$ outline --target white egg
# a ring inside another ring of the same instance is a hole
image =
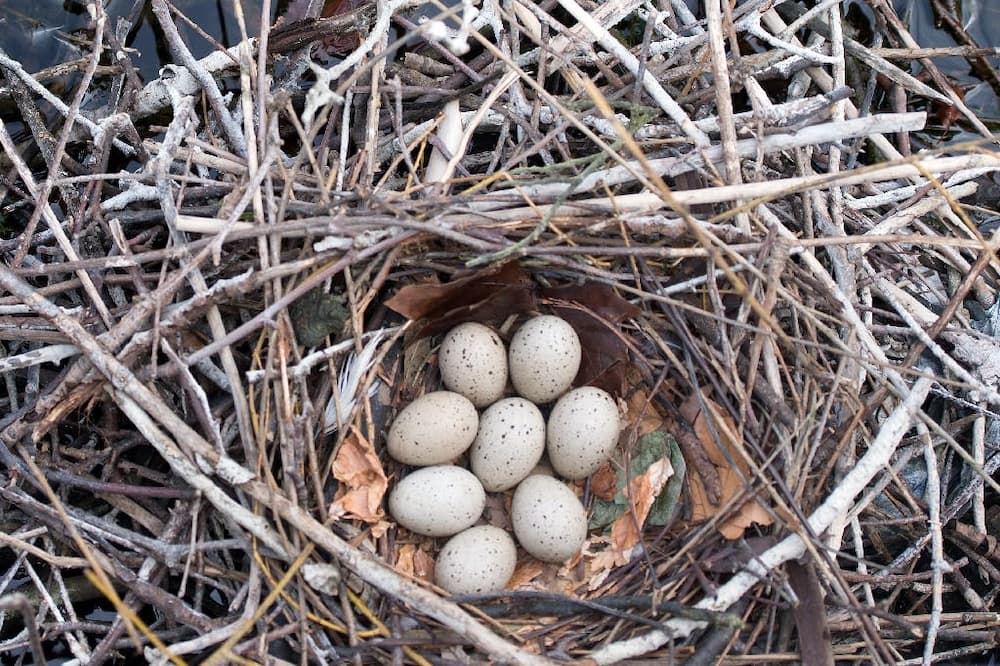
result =
[[[559,399],[551,411],[547,426],[547,448],[549,460],[554,470],[564,478],[576,480],[586,478],[608,461],[618,442],[620,427],[619,413],[614,397],[597,387],[581,387],[568,392]]]
[[[502,590],[510,579],[516,567],[517,551],[513,538],[503,529],[492,526],[475,526],[461,532],[451,538],[440,551],[435,566],[435,583],[452,594],[485,594]]]
[[[443,384],[449,390],[465,396],[477,407],[481,408],[492,404],[503,396],[508,374],[506,350],[500,336],[487,326],[469,321],[452,329],[446,334],[439,351],[439,368]]]
[[[471,469],[489,492],[500,492],[512,488],[529,474],[541,458],[545,447],[546,426],[543,415],[535,404],[522,398],[506,398],[495,403],[483,412],[480,418],[479,429],[469,455]]]
[[[423,468],[412,473],[400,480],[389,496],[389,511],[398,523],[413,532],[428,536],[450,536],[472,526],[481,516],[485,506],[485,493],[479,480],[469,471],[460,467],[448,465],[440,465]]]
[[[511,510],[513,529],[519,543],[529,554],[542,561],[563,562],[573,557],[581,548],[587,536],[587,519],[586,510],[573,491],[565,484],[552,477],[540,475],[532,475],[523,480],[514,492]]]
[[[388,453],[396,460],[405,464],[417,466],[435,465],[450,462],[469,448],[475,438],[478,426],[478,414],[474,405],[464,396],[448,391],[438,391],[425,394],[412,402],[399,413],[390,428],[387,440]]]
[[[549,315],[542,315],[530,319],[516,331],[511,341],[509,351],[509,369],[511,382],[518,394],[537,404],[548,403],[569,389],[580,367],[582,352],[580,340],[572,326],[561,318]]]

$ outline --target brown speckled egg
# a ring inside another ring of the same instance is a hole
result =
[[[445,544],[438,555],[435,567],[435,583],[452,594],[485,594],[502,590],[510,579],[516,567],[517,551],[513,538],[504,530],[497,527],[484,525],[472,527],[457,534]]]
[[[617,444],[620,427],[619,413],[614,397],[597,387],[581,387],[568,392],[557,401],[550,414],[547,426],[547,446],[548,456],[554,470],[564,478],[576,480],[585,478],[594,472],[609,459]]]
[[[441,377],[445,387],[468,398],[475,406],[481,408],[492,404],[503,396],[508,374],[506,350],[500,337],[490,327],[474,322],[468,322],[451,329],[446,335],[441,345],[438,358]]]
[[[533,318],[523,324],[516,332],[511,341],[509,351],[509,371],[512,384],[519,395],[538,404],[548,403],[569,389],[580,367],[582,352],[580,340],[572,326],[561,318],[549,315],[541,315]]]
[[[396,460],[405,464],[417,466],[435,465],[449,462],[467,450],[475,438],[478,426],[478,414],[474,405],[465,397],[457,393],[446,391],[437,391],[425,394],[412,402],[399,413],[390,428],[387,440],[388,453]]]
[[[465,468],[449,465],[441,465],[423,468],[412,473],[400,480],[389,496],[389,511],[398,523],[413,532],[428,536],[450,536],[470,527],[480,518],[485,506],[485,493],[479,480]]]
[[[550,562],[564,562],[573,557],[580,549],[587,536],[587,517],[585,508],[571,489],[556,478],[539,475],[532,475],[523,480],[514,492],[511,510],[513,529],[519,543],[532,556],[540,560]]]
[[[512,488],[529,474],[539,461],[545,449],[546,426],[543,415],[535,404],[522,398],[506,398],[495,403],[483,412],[480,418],[479,429],[469,455],[471,469],[489,492],[500,492]]]

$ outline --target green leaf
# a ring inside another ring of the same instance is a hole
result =
[[[612,524],[625,510],[627,506],[611,501],[597,499],[593,504],[590,517],[589,524],[590,529],[604,528]]]
[[[686,465],[678,444],[672,437],[669,443],[669,454],[671,465],[674,473],[651,507],[646,520],[646,525],[663,526],[668,524],[679,503],[680,498],[686,473]]]
[[[684,475],[686,467],[678,445],[672,436],[662,431],[654,431],[640,438],[630,464],[630,474],[627,478],[623,470],[619,469],[616,475],[617,492],[612,502],[598,499],[594,502],[589,523],[591,529],[603,528],[609,526],[628,509],[628,502],[624,494],[627,480],[641,475],[654,463],[668,455],[674,471],[673,475],[652,505],[646,524],[653,525],[665,525],[676,508],[682,489]]]

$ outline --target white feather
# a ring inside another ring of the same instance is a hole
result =
[[[324,415],[325,425],[325,432],[329,434],[335,431],[338,426],[337,406],[339,402],[340,412],[340,422],[347,423],[356,404],[361,383],[371,368],[378,347],[385,335],[385,329],[374,332],[359,354],[350,354],[341,366],[338,384],[332,388],[337,394],[332,395],[326,406]],[[370,384],[368,391],[368,397],[374,396],[380,383],[376,380]]]

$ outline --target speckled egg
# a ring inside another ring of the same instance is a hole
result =
[[[516,567],[517,551],[513,538],[504,530],[497,527],[484,525],[472,527],[457,534],[445,544],[438,555],[435,567],[435,583],[452,594],[485,594],[502,590],[510,579]]]
[[[495,403],[483,412],[480,418],[479,429],[469,455],[471,469],[488,492],[500,492],[512,488],[529,474],[539,461],[545,449],[546,425],[542,413],[534,403],[522,398],[506,398]]]
[[[468,322],[451,329],[446,335],[441,345],[438,358],[442,382],[447,389],[465,396],[477,407],[481,408],[492,404],[503,396],[508,374],[506,349],[500,337],[490,327],[474,322]]]
[[[428,536],[450,536],[470,527],[480,518],[485,506],[485,491],[477,478],[466,469],[448,464],[423,468],[401,479],[389,496],[389,512],[399,524],[413,532]]]
[[[516,489],[512,500],[511,517],[515,536],[523,548],[531,555],[540,560],[550,562],[564,562],[573,557],[580,549],[587,536],[587,517],[585,508],[571,489],[556,478],[540,475],[532,475],[523,480]]]
[[[448,391],[438,391],[425,394],[412,402],[399,413],[390,428],[387,440],[388,453],[396,460],[405,464],[417,466],[435,465],[450,462],[469,448],[476,437],[478,425],[478,414],[474,405],[462,395]]]
[[[619,413],[614,397],[597,387],[581,387],[568,392],[557,401],[550,414],[547,426],[547,449],[549,459],[555,472],[567,479],[583,479],[594,472],[609,459],[617,444],[620,427]]]
[[[579,369],[582,356],[581,342],[570,324],[561,318],[549,315],[542,315],[530,319],[517,330],[511,341],[509,351],[509,371],[512,384],[519,395],[538,404],[548,403],[569,389]]]

